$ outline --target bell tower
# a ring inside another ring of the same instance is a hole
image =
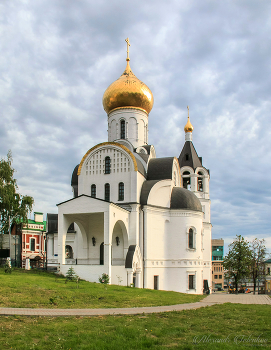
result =
[[[185,143],[181,152],[178,159],[181,171],[182,183],[182,187],[186,188],[190,190],[195,193],[200,200],[202,205],[203,210],[205,219],[203,219],[210,223],[210,210],[209,189],[209,185],[210,175],[209,170],[205,168],[202,164],[202,157],[199,157],[193,144],[192,139],[192,133],[194,129],[191,123],[189,113],[189,105],[188,108],[188,119],[186,124],[184,128],[185,134]]]

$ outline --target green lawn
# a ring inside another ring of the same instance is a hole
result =
[[[192,310],[186,310],[179,312],[164,313],[147,315],[121,316],[79,317],[54,318],[44,317],[0,317],[0,349],[26,350],[31,349],[39,350],[50,349],[76,350],[95,349],[121,350],[130,349],[197,349],[201,350],[224,349],[236,349],[271,348],[271,305],[252,305],[224,304]]]
[[[3,269],[0,269],[0,307],[53,308],[101,308],[134,307],[168,305],[196,302],[204,298],[202,295],[189,295],[175,292],[161,291],[124,287],[114,285],[105,287],[99,283],[91,283],[84,281],[79,281],[79,288],[77,289],[76,282],[71,282],[65,283],[65,279],[45,272],[40,272],[33,270],[29,271],[17,269],[10,274],[5,274]]]

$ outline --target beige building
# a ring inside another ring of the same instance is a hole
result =
[[[212,239],[212,286],[212,290],[219,290],[224,288],[224,270],[223,266],[224,246],[224,240],[222,239]]]
[[[271,259],[269,259],[265,261],[265,270],[266,268],[265,274],[266,272],[265,289],[267,294],[271,294]]]

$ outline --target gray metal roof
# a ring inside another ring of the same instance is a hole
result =
[[[150,192],[152,188],[159,180],[149,180],[144,182],[141,189],[140,202],[143,205],[147,205],[148,197]]]
[[[140,160],[136,157],[135,158],[136,160],[139,173],[141,173],[146,179],[146,172],[144,167]]]
[[[74,169],[72,174],[71,181],[71,186],[79,185],[78,184],[78,178],[77,171],[78,173],[79,163]]]
[[[198,211],[202,212],[202,207],[200,201],[196,195],[192,192],[184,188],[176,187],[174,187],[172,191],[171,196],[170,208],[173,209],[184,209],[189,210]]]
[[[130,245],[128,249],[127,256],[126,254],[125,268],[132,268],[133,266],[132,267],[134,252],[135,254],[136,245]]]
[[[47,233],[57,233],[58,231],[58,214],[54,214],[48,213],[47,216]],[[70,233],[71,233],[75,232],[74,227],[74,223],[71,223],[69,227],[67,232]]]
[[[143,145],[145,146],[141,146],[145,148],[149,156],[150,154],[150,150],[152,145]]]
[[[202,161],[201,157],[198,157],[197,153],[193,144],[192,141],[186,141],[180,154],[179,159],[178,157],[180,167],[187,166],[188,166],[194,169],[194,170],[198,167],[202,167]]]
[[[52,214],[48,213],[47,216],[47,232],[49,233],[53,233],[58,232],[58,214]]]
[[[173,165],[174,157],[168,157],[164,158],[154,158],[149,161],[148,165],[147,180],[159,180],[172,179],[172,169]]]

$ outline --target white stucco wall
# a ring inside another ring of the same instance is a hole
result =
[[[154,276],[159,276],[159,289],[179,291],[185,293],[192,293],[201,294],[203,286],[203,279],[208,279],[210,285],[210,260],[205,261],[203,256],[202,241],[202,213],[198,212],[179,210],[169,210],[149,207],[144,209],[145,213],[144,226],[145,232],[144,236],[145,246],[145,278],[144,284],[146,288],[154,288]],[[188,242],[188,236],[189,228],[192,228],[195,233],[195,249],[189,249]],[[191,290],[188,289],[188,274],[195,274],[196,288]]]
[[[137,109],[133,108],[121,108],[111,112],[108,117],[108,141],[111,142],[120,139],[120,124],[121,120],[125,120],[125,138],[130,141],[135,148],[147,144],[148,136],[148,131],[147,127],[148,123],[148,114],[142,110]]]

